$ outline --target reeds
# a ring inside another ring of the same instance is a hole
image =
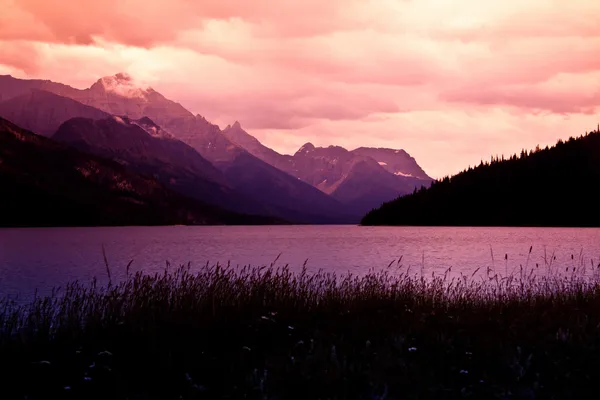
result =
[[[101,287],[95,281],[88,285],[75,282],[25,306],[5,301],[0,304],[0,398],[141,398],[359,399],[498,397],[503,398],[581,398],[600,378],[600,371],[592,367],[600,355],[600,280],[592,261],[590,268],[567,267],[567,274],[535,274],[528,261],[517,276],[499,277],[489,268],[449,279],[450,270],[441,276],[426,277],[399,270],[400,260],[381,271],[371,271],[364,276],[342,275],[321,271],[292,273],[288,267],[235,268],[216,264],[193,273],[189,265],[154,275],[128,274],[125,281]]]

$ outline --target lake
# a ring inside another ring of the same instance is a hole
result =
[[[45,295],[54,287],[76,279],[87,283],[94,277],[106,283],[106,271],[102,251],[103,245],[114,279],[123,279],[128,261],[133,260],[131,271],[155,272],[164,270],[167,260],[173,267],[190,263],[193,269],[216,263],[239,265],[269,265],[280,255],[276,265],[289,264],[292,269],[300,270],[305,262],[310,272],[320,269],[332,272],[362,274],[372,268],[379,270],[394,262],[393,270],[426,275],[443,274],[451,266],[454,277],[461,273],[470,275],[479,267],[481,275],[488,266],[504,276],[504,271],[512,272],[522,264],[543,274],[554,253],[553,265],[563,268],[584,265],[589,268],[600,263],[600,229],[558,228],[375,227],[343,226],[309,226],[193,227],[173,226],[165,227],[51,228],[21,229],[0,229],[0,297],[19,295],[20,300],[30,298],[36,289]]]

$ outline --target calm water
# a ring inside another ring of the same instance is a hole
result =
[[[273,227],[164,227],[0,229],[0,296],[19,295],[21,299],[31,297],[37,287],[41,293],[48,293],[52,286],[62,285],[71,280],[89,281],[95,276],[105,282],[106,275],[102,252],[103,244],[114,277],[121,278],[125,275],[125,267],[130,260],[134,260],[130,271],[163,271],[167,260],[173,265],[192,263],[192,268],[200,268],[208,262],[261,265],[271,264],[281,252],[277,265],[289,264],[293,269],[300,269],[306,260],[309,270],[323,269],[340,273],[349,272],[359,274],[367,272],[370,268],[381,269],[400,258],[403,272],[410,267],[412,272],[420,274],[422,268],[425,275],[442,274],[450,265],[454,274],[462,272],[469,275],[479,267],[493,267],[502,274],[526,264],[530,246],[534,246],[528,266],[534,269],[537,262],[544,270],[544,253],[548,262],[554,252],[556,258],[555,265],[571,266],[583,263],[589,268],[592,261],[597,265],[600,261],[600,229],[498,228],[312,226],[277,226]],[[508,254],[508,265],[503,259]]]

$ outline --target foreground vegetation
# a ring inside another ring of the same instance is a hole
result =
[[[584,398],[595,391],[600,372],[595,366],[600,356],[600,282],[595,265],[565,270],[548,269],[542,279],[521,269],[518,278],[501,278],[490,271],[478,271],[471,276],[451,279],[446,275],[424,278],[399,269],[396,263],[383,270],[360,277],[325,274],[292,273],[286,268],[237,269],[214,266],[193,274],[188,267],[151,276],[139,273],[118,284],[84,286],[76,282],[47,298],[38,298],[29,305],[19,306],[5,301],[0,309],[0,370],[2,398],[35,399],[361,399],[486,398],[513,399],[553,398],[557,399]]]

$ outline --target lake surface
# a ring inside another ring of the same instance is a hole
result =
[[[155,272],[164,270],[167,260],[174,266],[191,263],[192,269],[201,269],[207,262],[237,265],[269,265],[281,254],[276,265],[289,264],[292,269],[299,271],[306,260],[309,271],[321,269],[332,272],[362,274],[372,268],[380,271],[394,261],[393,270],[427,275],[442,274],[451,266],[453,275],[462,273],[470,275],[478,268],[493,268],[500,274],[513,271],[523,264],[542,272],[554,253],[553,265],[563,268],[584,265],[589,268],[600,263],[600,229],[526,228],[388,227],[328,226],[176,227],[49,228],[31,229],[0,229],[0,297],[18,295],[22,299],[31,297],[36,288],[43,294],[49,293],[51,288],[76,279],[87,283],[94,277],[106,283],[106,271],[102,251],[104,245],[114,279],[123,279],[128,261],[133,260],[131,271]],[[533,250],[527,261],[531,245]]]

